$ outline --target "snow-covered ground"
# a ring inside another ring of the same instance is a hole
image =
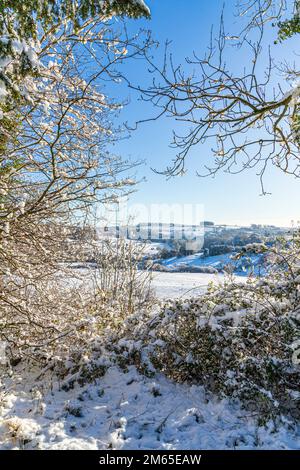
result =
[[[12,392],[2,396],[0,402],[0,449],[167,449],[300,449],[300,440],[295,431],[283,426],[277,432],[271,423],[266,427],[258,427],[250,413],[242,410],[238,405],[230,403],[226,400],[219,400],[205,393],[202,387],[173,383],[161,375],[151,379],[141,375],[132,367],[125,373],[113,366],[95,383],[82,387],[78,386],[67,392],[55,389],[51,392],[50,387],[44,393],[21,381],[16,392]]]
[[[168,298],[189,297],[203,294],[206,290],[209,283],[222,281],[224,279],[224,275],[220,274],[187,273],[179,273],[175,272],[171,273],[161,272],[153,272],[153,278],[152,285],[157,297],[161,299]]]

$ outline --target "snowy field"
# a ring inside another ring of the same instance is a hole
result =
[[[214,282],[218,283],[224,281],[224,275],[220,273],[216,274],[202,273],[156,272],[152,271],[152,287],[156,296],[160,299],[166,299],[184,297],[190,297],[203,294],[206,290],[209,283]],[[74,277],[70,277],[68,280],[64,279],[64,283],[68,282],[69,285],[73,286],[85,284],[86,286],[91,284],[95,271],[93,267],[87,268],[83,268],[74,269]],[[247,278],[240,276],[235,276],[238,282],[242,282]]]
[[[169,298],[190,297],[200,295],[206,291],[207,287],[210,282],[219,282],[224,279],[224,275],[220,274],[187,273],[177,273],[153,272],[153,278],[152,285],[156,295],[159,299]],[[239,282],[244,278],[238,278]]]
[[[278,433],[271,422],[267,428],[257,426],[250,413],[242,410],[238,406],[206,394],[202,387],[174,384],[159,374],[154,380],[141,375],[131,366],[126,374],[114,367],[95,383],[82,388],[78,386],[68,392],[44,390],[43,396],[38,389],[31,390],[21,381],[18,387],[19,391],[3,396],[0,407],[2,417],[0,429],[0,448],[5,449],[166,449],[299,449],[300,441],[294,430],[283,426]]]

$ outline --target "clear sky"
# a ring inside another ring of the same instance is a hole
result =
[[[131,197],[131,203],[154,204],[169,204],[173,203],[188,204],[203,204],[205,219],[228,224],[245,224],[258,223],[290,226],[292,220],[300,220],[300,181],[275,169],[270,168],[265,179],[265,188],[273,194],[261,197],[260,183],[254,171],[235,175],[220,173],[214,178],[198,178],[195,173],[209,156],[209,146],[200,146],[191,153],[187,163],[188,173],[182,177],[177,177],[166,180],[164,176],[154,174],[151,168],[164,169],[175,155],[175,150],[169,147],[173,129],[176,125],[173,120],[163,118],[156,122],[150,122],[142,125],[133,133],[131,138],[118,144],[116,150],[126,158],[145,160],[145,164],[138,169],[138,177],[146,176],[146,181],[140,184],[138,192]],[[219,0],[146,0],[152,11],[152,19],[148,21],[144,20],[132,21],[129,25],[130,31],[135,31],[140,27],[152,30],[153,37],[163,44],[166,39],[172,40],[171,48],[176,62],[181,62],[195,50],[199,56],[204,55],[209,39],[211,24],[217,25],[223,3]],[[131,123],[144,116],[151,116],[155,111],[139,100],[133,91],[125,90],[125,96],[129,97],[130,103],[123,111],[121,117]],[[143,85],[150,82],[146,64],[140,62],[131,65],[127,71],[131,79]],[[225,13],[226,29],[230,33],[234,27],[232,14],[235,2],[231,0],[227,0]],[[232,49],[232,54],[229,58],[234,68],[241,66],[241,58]],[[155,52],[155,59],[159,60],[162,55],[162,49]],[[295,43],[289,43],[288,47],[291,52]],[[283,54],[279,46],[275,54]],[[250,59],[244,56],[245,61]]]

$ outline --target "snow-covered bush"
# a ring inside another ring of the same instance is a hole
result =
[[[71,356],[77,368],[83,356],[88,359],[91,350],[100,337],[105,336],[105,327],[114,332],[127,316],[153,307],[153,299],[151,288],[151,273],[138,271],[138,263],[143,254],[143,247],[136,244],[128,243],[122,240],[100,242],[90,240],[90,251],[97,263],[97,267],[78,270],[69,263],[70,251],[66,245],[67,233],[62,234],[60,239],[58,230],[53,234],[48,226],[49,246],[44,255],[48,260],[36,256],[35,249],[22,251],[22,264],[15,270],[2,277],[2,298],[0,314],[0,340],[7,344],[7,358],[12,366],[23,358],[29,357],[40,360],[42,364],[51,362],[54,357],[57,364]],[[86,240],[82,245],[79,240],[70,244],[72,251],[73,261],[84,263],[88,248]],[[61,263],[66,258],[68,263]]]
[[[293,239],[283,241],[271,249],[274,265],[273,272],[264,278],[249,278],[246,283],[238,283],[230,278],[220,285],[211,285],[206,294],[199,298],[180,300],[171,300],[165,303],[159,312],[145,318],[131,318],[123,329],[123,338],[118,342],[117,350],[120,355],[134,361],[145,372],[159,370],[177,381],[191,381],[205,385],[208,389],[221,395],[242,400],[248,408],[263,419],[280,414],[288,415],[298,420],[300,416],[300,368],[296,349],[300,342],[300,240],[298,236]],[[265,246],[260,247],[265,253]]]
[[[50,358],[54,353],[58,356],[66,353],[72,345],[85,340],[83,333],[78,341],[78,331],[84,332],[83,325],[90,323],[87,310],[89,295],[82,287],[75,286],[81,282],[79,276],[62,264],[68,255],[63,242],[67,234],[57,227],[49,226],[37,228],[34,232],[32,226],[28,226],[28,232],[24,229],[19,233],[20,239],[9,240],[4,244],[6,257],[2,256],[1,275],[0,340],[5,342],[7,346],[7,357],[12,365],[23,357]],[[81,250],[79,245],[73,255],[74,259],[81,259]],[[39,240],[40,231],[47,230],[47,237]],[[12,263],[15,253],[18,253],[18,263]],[[27,244],[26,237],[27,232],[30,237]],[[67,281],[73,276],[72,282]]]

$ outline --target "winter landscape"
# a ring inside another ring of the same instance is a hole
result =
[[[300,142],[299,60],[300,4],[297,0],[218,1],[203,6],[196,0],[52,0],[15,0],[0,3],[0,457],[12,450],[83,450],[106,451],[106,456],[128,451],[279,450],[300,450],[300,225],[298,218]]]

